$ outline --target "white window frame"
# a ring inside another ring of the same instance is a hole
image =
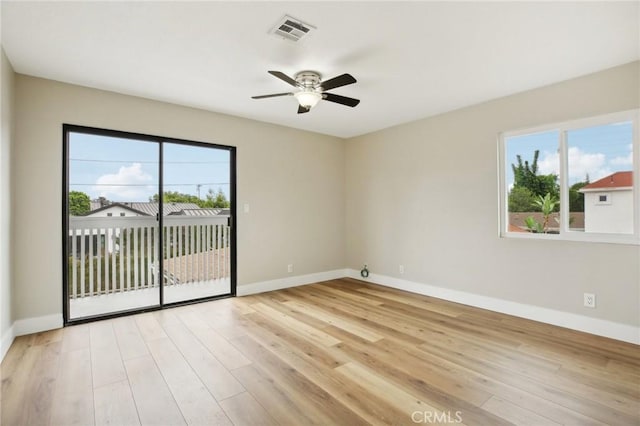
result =
[[[640,245],[640,109],[629,110],[592,117],[533,127],[519,130],[502,132],[498,139],[498,159],[499,171],[498,175],[499,205],[499,236],[505,238],[577,241]],[[566,137],[567,131],[615,123],[631,121],[633,128],[632,144],[633,154],[633,234],[590,233],[582,231],[574,231],[569,228],[569,199],[567,142]],[[559,135],[558,145],[560,162],[559,167],[560,202],[560,229],[559,234],[551,234],[516,232],[509,232],[508,191],[506,180],[506,139],[513,137],[547,132],[557,131]]]

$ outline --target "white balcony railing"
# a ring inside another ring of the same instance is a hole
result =
[[[167,216],[163,218],[163,249],[158,251],[158,223],[154,217],[69,217],[68,268],[69,297],[73,299],[157,287],[161,284],[168,286],[178,286],[185,283],[205,282],[230,278],[230,236],[227,215],[190,217],[180,216]],[[163,272],[159,271],[159,255],[163,260]]]

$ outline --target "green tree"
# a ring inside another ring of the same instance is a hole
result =
[[[163,197],[162,199],[164,203],[194,203],[201,207],[204,201],[200,199],[195,195],[180,193],[176,191],[167,191],[163,193]],[[154,194],[153,196],[149,198],[149,201],[154,202],[159,202],[159,198],[158,194]]]
[[[532,211],[534,205],[535,195],[528,188],[520,186],[514,186],[511,190],[509,194],[508,202],[509,212],[528,212]]]
[[[528,188],[537,195],[537,183],[535,182],[537,174],[538,168],[537,164],[539,155],[539,150],[536,150],[531,165],[525,159],[524,163],[520,155],[516,155],[517,164],[511,164],[514,176],[514,187],[524,187]]]
[[[87,214],[90,210],[90,199],[88,195],[82,192],[78,191],[70,191],[69,196],[69,211],[70,215],[75,216],[81,216]]]
[[[227,199],[223,191],[219,188],[217,192],[215,192],[210,188],[206,196],[206,200],[203,207],[216,208],[226,208],[230,207],[230,203]]]
[[[517,202],[518,207],[528,203],[530,201],[523,199],[526,193],[518,188],[526,188],[533,196],[530,200],[535,207],[535,200],[539,197],[544,197],[548,194],[556,200],[559,198],[559,193],[558,176],[554,174],[538,175],[538,168],[539,150],[535,150],[532,163],[527,160],[523,161],[520,155],[516,155],[517,164],[511,164],[514,176],[514,185],[509,195],[514,194],[521,199]],[[556,212],[560,208],[557,202],[555,205]]]
[[[181,193],[177,192],[169,191],[163,193],[163,203],[193,203],[197,205],[201,208],[226,208],[230,207],[230,203],[227,199],[223,191],[220,188],[216,193],[211,189],[209,189],[205,200],[199,198],[195,195]],[[151,202],[158,202],[159,200],[158,194],[154,194],[149,200]]]
[[[569,190],[569,212],[584,212],[584,194],[579,192],[580,189],[590,183],[589,181],[589,177],[587,174],[585,181],[576,183],[572,185]]]

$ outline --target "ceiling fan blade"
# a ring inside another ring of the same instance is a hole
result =
[[[309,107],[307,107],[300,105],[298,107],[298,114],[306,113],[310,111],[311,108]]]
[[[259,99],[275,97],[284,96],[291,96],[295,95],[291,92],[287,92],[289,93],[281,93],[264,95],[256,96],[252,96],[252,99]]]
[[[338,95],[330,93],[323,93],[322,95],[323,99],[332,102],[348,106],[353,107],[357,106],[361,100],[348,97]]]
[[[269,71],[267,72],[278,78],[295,87],[299,87],[298,83],[294,79],[279,71]]]
[[[355,83],[358,81],[354,77],[347,73],[341,75],[320,83],[321,88],[326,91],[339,87]]]

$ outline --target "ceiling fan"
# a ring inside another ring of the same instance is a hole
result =
[[[356,79],[349,74],[343,74],[325,81],[321,81],[321,76],[317,72],[311,71],[304,71],[297,73],[294,79],[279,71],[267,71],[272,75],[300,90],[292,92],[281,93],[257,96],[253,96],[252,99],[259,99],[283,96],[295,96],[299,104],[298,109],[298,114],[309,112],[320,100],[324,100],[352,107],[358,106],[360,100],[326,92],[330,90],[351,84],[356,83]]]

